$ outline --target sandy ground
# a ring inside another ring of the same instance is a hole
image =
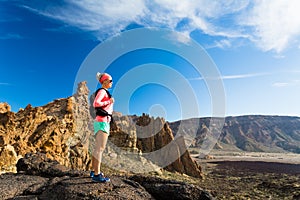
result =
[[[198,155],[192,155],[202,168],[205,178],[200,184],[200,186],[213,194],[218,199],[245,199],[250,200],[255,199],[290,200],[300,200],[300,154],[280,153],[235,152],[218,152],[214,151],[204,159],[197,158]]]
[[[228,161],[257,161],[270,162],[283,163],[296,164],[300,164],[300,154],[286,153],[271,153],[251,152],[228,152],[218,151],[214,151],[205,158],[199,160],[206,160],[206,162]],[[198,159],[197,157],[200,155],[196,154],[192,154],[192,158]]]

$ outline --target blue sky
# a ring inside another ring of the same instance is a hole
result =
[[[216,1],[205,0],[183,1],[152,1],[138,0],[133,3],[124,0],[98,1],[87,0],[69,1],[38,1],[1,0],[0,8],[0,102],[8,102],[14,112],[27,105],[40,106],[57,99],[72,95],[79,69],[92,50],[114,36],[136,28],[147,27],[163,28],[181,33],[188,39],[192,39],[204,48],[217,67],[221,76],[226,98],[225,116],[255,114],[300,116],[300,39],[300,3],[296,0],[252,1],[248,0]],[[130,97],[115,94],[115,110],[127,114],[135,114],[148,113],[162,116],[171,121],[181,119],[183,110],[199,109],[199,117],[212,116],[212,107],[211,94],[205,81],[185,60],[168,52],[151,49],[145,49],[141,51],[135,51],[119,57],[106,69],[114,77],[114,85],[118,85],[118,81],[136,67],[151,67],[149,63],[158,68],[150,76],[159,75],[162,81],[168,80],[173,81],[178,90],[171,90],[169,86],[156,83],[146,82],[134,91]],[[187,90],[181,85],[177,86],[173,76],[167,72],[163,73],[162,66],[174,70],[186,78],[196,96],[198,107],[186,106],[179,97],[179,92]],[[142,76],[138,76],[130,82],[146,79]],[[189,117],[196,117],[192,110]],[[121,89],[128,87],[125,82]],[[88,79],[96,76],[91,74]],[[112,94],[117,90],[113,87]]]

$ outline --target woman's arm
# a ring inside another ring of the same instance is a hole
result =
[[[93,106],[96,107],[103,107],[110,104],[111,103],[110,99],[106,100],[107,101],[102,101],[106,94],[106,91],[103,89],[101,89],[97,94],[97,95],[93,103]]]

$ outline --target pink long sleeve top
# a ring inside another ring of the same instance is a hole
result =
[[[113,110],[113,103],[111,103],[110,99],[107,93],[104,89],[101,89],[97,94],[93,103],[93,106],[96,107],[101,107],[105,110],[110,114],[112,114]],[[96,116],[95,120],[99,122],[109,122],[111,121],[111,117],[109,116]]]

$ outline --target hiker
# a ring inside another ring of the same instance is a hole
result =
[[[93,152],[92,157],[92,170],[90,174],[93,181],[98,182],[107,182],[111,180],[103,175],[100,170],[102,158],[103,151],[105,150],[110,129],[111,116],[113,109],[114,97],[113,99],[107,90],[112,87],[112,78],[109,74],[105,73],[99,73],[99,71],[96,75],[97,80],[99,81],[102,86],[101,89],[98,89],[95,95],[95,98],[93,102],[93,107],[97,108],[101,108],[105,112],[110,114],[104,116],[101,114],[97,114],[94,121],[94,125],[95,143]]]

